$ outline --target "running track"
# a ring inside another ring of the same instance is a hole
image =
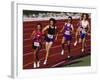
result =
[[[32,46],[32,39],[31,41],[30,36],[32,32],[36,26],[37,23],[41,23],[43,25],[41,26],[46,26],[48,23],[48,21],[26,21],[28,22],[23,22],[23,69],[32,69],[33,67],[33,61]],[[59,34],[57,42],[56,40],[52,47],[50,51],[50,53],[48,59],[47,65],[43,65],[43,63],[46,51],[45,50],[45,44],[43,41],[43,45],[41,50],[39,54],[40,62],[41,60],[40,67],[41,68],[46,68],[50,67],[49,68],[58,66],[66,62],[67,63],[68,63],[72,60],[68,60],[66,59],[67,53],[67,48],[65,45],[65,54],[63,56],[59,53],[61,53],[61,43],[62,35],[64,34],[60,33]],[[72,59],[74,59],[78,58],[82,55],[85,56],[90,55],[91,51],[91,45],[90,47],[91,43],[91,36],[87,36],[86,39],[86,46],[85,53],[83,54],[81,54],[81,44],[79,44],[75,47],[74,48],[73,44],[75,40],[75,34],[73,34],[73,37],[71,45],[71,55],[73,56]],[[61,30],[61,29],[64,24],[65,20],[57,20],[56,27],[57,25],[58,31]],[[74,19],[76,20],[73,20],[73,24],[76,32],[77,25],[76,27],[76,25],[78,21],[79,20]]]

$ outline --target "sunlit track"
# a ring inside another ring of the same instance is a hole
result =
[[[77,50],[77,52],[74,51],[72,51],[73,53],[71,53],[72,56],[76,56],[77,57],[78,54],[80,56],[81,54],[80,53],[81,53],[81,51]],[[48,59],[51,57],[51,56],[56,55],[54,58],[51,59],[55,59],[55,57],[57,57],[58,55],[60,55],[60,57],[58,57],[63,59],[64,56],[61,55],[60,53],[55,53],[55,54],[49,55],[49,58]],[[33,58],[31,58],[32,60],[28,61],[27,63],[24,63],[26,65],[26,64],[29,64],[32,61],[33,62]],[[65,51],[65,55],[67,55],[67,51]],[[39,60],[44,59],[44,56]],[[87,51],[91,51],[89,49]],[[32,56],[31,54],[30,56]],[[57,60],[59,60],[58,58]],[[26,58],[26,59],[28,59]],[[79,53],[79,54],[78,53]],[[52,64],[51,65],[52,65]]]
[[[57,54],[53,54],[48,57],[48,58],[59,55],[62,57],[60,53],[55,53]],[[28,64],[33,64],[33,60],[32,62],[30,62],[24,65],[24,67],[30,65]],[[78,48],[75,48],[71,51],[75,51],[76,49],[80,50],[78,49],[82,49],[80,47]],[[40,61],[44,60],[44,58],[43,56],[40,60]],[[65,54],[67,54],[67,51],[65,51]],[[91,46],[87,46],[87,48],[89,47]],[[79,52],[78,56],[80,54]]]
[[[40,68],[52,68],[52,67],[55,67],[61,65],[62,61],[66,62],[66,65],[68,61],[71,61],[71,60],[67,60],[65,55],[65,57],[64,56],[61,58],[61,57],[59,57],[60,59],[57,60],[56,58],[55,62],[47,63],[47,65],[43,65],[43,59],[41,59]],[[30,68],[30,69],[33,69],[33,66],[32,66],[33,65],[33,61],[31,61],[30,62],[24,65],[24,69],[27,69]],[[78,54],[77,57],[75,58],[75,56],[74,56],[75,59],[77,59],[81,57]],[[51,58],[54,58],[55,56],[58,56],[58,55],[52,55]],[[85,54],[85,56],[90,55],[90,54]],[[47,61],[50,62],[50,59]],[[59,54],[59,56],[62,56]],[[82,57],[82,56],[81,56]],[[50,57],[49,57],[50,58]],[[68,64],[69,64],[69,63]]]
[[[63,65],[66,64],[67,64],[67,65],[72,63],[72,61],[73,63],[75,59],[78,59],[83,57],[85,56],[80,56],[74,59],[68,60],[65,60],[67,59],[60,61],[62,62],[59,62],[55,64],[52,66],[50,67],[52,68],[57,67],[63,64]],[[86,54],[88,55],[84,55],[87,56],[91,54]],[[88,51],[88,53],[89,53],[89,52]]]
[[[48,23],[48,21],[33,21],[29,22],[23,22],[23,69],[33,69],[33,61],[34,63],[33,58],[32,43],[32,41],[30,37],[33,30],[37,23],[41,23],[43,26],[43,27],[47,25]],[[40,65],[40,68],[50,68],[58,66],[64,63],[68,63],[65,61],[63,60],[65,60],[67,55],[68,55],[67,49],[65,49],[65,54],[63,55],[61,55],[61,42],[63,35],[62,33],[59,33],[58,40],[54,42],[54,43],[51,49],[50,53],[48,57],[48,60],[47,65],[43,65],[43,63],[45,56],[46,51],[45,50],[45,42],[42,44],[43,46],[39,53],[40,63],[41,61]],[[77,46],[74,46],[75,37],[75,33],[74,33],[72,37],[71,50],[71,55],[75,58],[79,58],[81,54],[81,44],[79,43],[78,42]],[[85,55],[83,56],[91,55],[91,35],[88,35],[86,39],[86,50],[85,48],[86,53],[82,55]],[[57,20],[57,24],[56,24],[58,28],[58,32],[59,32],[64,24],[65,20]],[[74,19],[76,20],[73,20],[73,25],[75,29],[76,32],[77,25],[76,27],[76,25],[78,21],[79,20]],[[65,48],[66,46],[68,44],[65,44]]]
[[[52,68],[64,63],[65,61],[66,63],[65,59],[64,61],[62,61],[52,66]]]

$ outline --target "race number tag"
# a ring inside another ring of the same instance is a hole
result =
[[[47,34],[48,38],[53,39],[53,35],[48,34],[48,36]]]
[[[34,42],[34,46],[40,46],[39,43],[40,42]]]
[[[67,35],[70,35],[70,31],[65,31],[66,36]]]

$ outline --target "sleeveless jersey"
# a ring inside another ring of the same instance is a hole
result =
[[[64,34],[67,35],[71,35],[71,29],[72,31],[71,24],[70,25],[66,24],[64,27]]]
[[[35,42],[41,42],[42,34],[42,32],[35,32],[35,34],[33,40]]]

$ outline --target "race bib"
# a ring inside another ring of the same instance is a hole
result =
[[[48,36],[47,34],[48,38],[53,39],[53,35],[48,34]]]
[[[40,46],[39,42],[34,42],[34,46]]]
[[[67,35],[70,35],[70,31],[65,31],[66,36]]]

